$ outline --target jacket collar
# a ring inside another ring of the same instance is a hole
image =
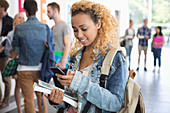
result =
[[[32,20],[38,20],[35,16],[32,16],[28,17],[27,21]]]
[[[84,45],[83,48],[79,51],[77,55],[75,56],[79,63],[79,59],[80,60],[82,55],[85,50],[86,47]],[[98,52],[97,53],[97,49],[93,49],[93,52],[96,57],[97,55],[97,57],[92,59],[95,61],[97,60],[102,56],[100,55],[101,51],[100,48]]]

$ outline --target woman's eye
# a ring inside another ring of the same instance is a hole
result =
[[[74,32],[78,32],[78,30],[74,30]]]
[[[80,29],[83,31],[86,31],[87,29],[88,28],[84,29]]]

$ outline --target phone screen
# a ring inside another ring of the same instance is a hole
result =
[[[65,75],[67,74],[67,70],[69,69],[65,69],[63,70],[58,67],[50,67],[50,68],[53,72],[58,74]]]

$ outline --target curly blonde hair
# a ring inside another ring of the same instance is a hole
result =
[[[87,14],[90,16],[94,23],[100,22],[99,21],[100,19],[101,23],[101,27],[98,31],[97,37],[97,41],[93,47],[92,50],[95,49],[97,49],[97,54],[99,50],[101,50],[101,53],[99,53],[103,56],[106,54],[108,49],[113,47],[116,48],[118,47],[119,38],[118,35],[118,23],[117,21],[106,7],[100,4],[93,2],[85,0],[82,1],[78,2],[77,2],[73,4],[70,10],[71,14],[72,17],[78,14],[83,14],[81,13]],[[71,50],[70,52],[70,56],[72,56],[76,54],[83,46],[76,38],[74,38],[73,45],[74,45]],[[95,56],[93,52],[91,52],[91,54],[92,58],[97,57],[97,55]]]

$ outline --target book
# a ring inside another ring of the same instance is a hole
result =
[[[156,36],[158,37],[154,37],[154,42],[160,44],[158,43],[162,43],[164,39],[163,40],[163,36]],[[162,45],[157,45],[154,47],[158,48],[163,46]]]
[[[142,35],[138,35],[139,40],[140,39],[144,39],[145,37]]]
[[[77,108],[78,103],[77,102],[77,98],[73,97],[70,95],[69,96],[67,91],[57,87],[51,84],[44,82],[40,80],[39,79],[38,83],[34,82],[34,91],[36,91],[44,93],[50,94],[51,92],[54,88],[57,89],[58,89],[64,92],[64,94],[63,101],[67,102],[67,103],[76,108]]]
[[[128,35],[127,34],[126,39],[132,39],[134,37],[130,35]]]
[[[159,43],[163,42],[163,36],[158,36],[154,38],[154,42],[156,43]]]

